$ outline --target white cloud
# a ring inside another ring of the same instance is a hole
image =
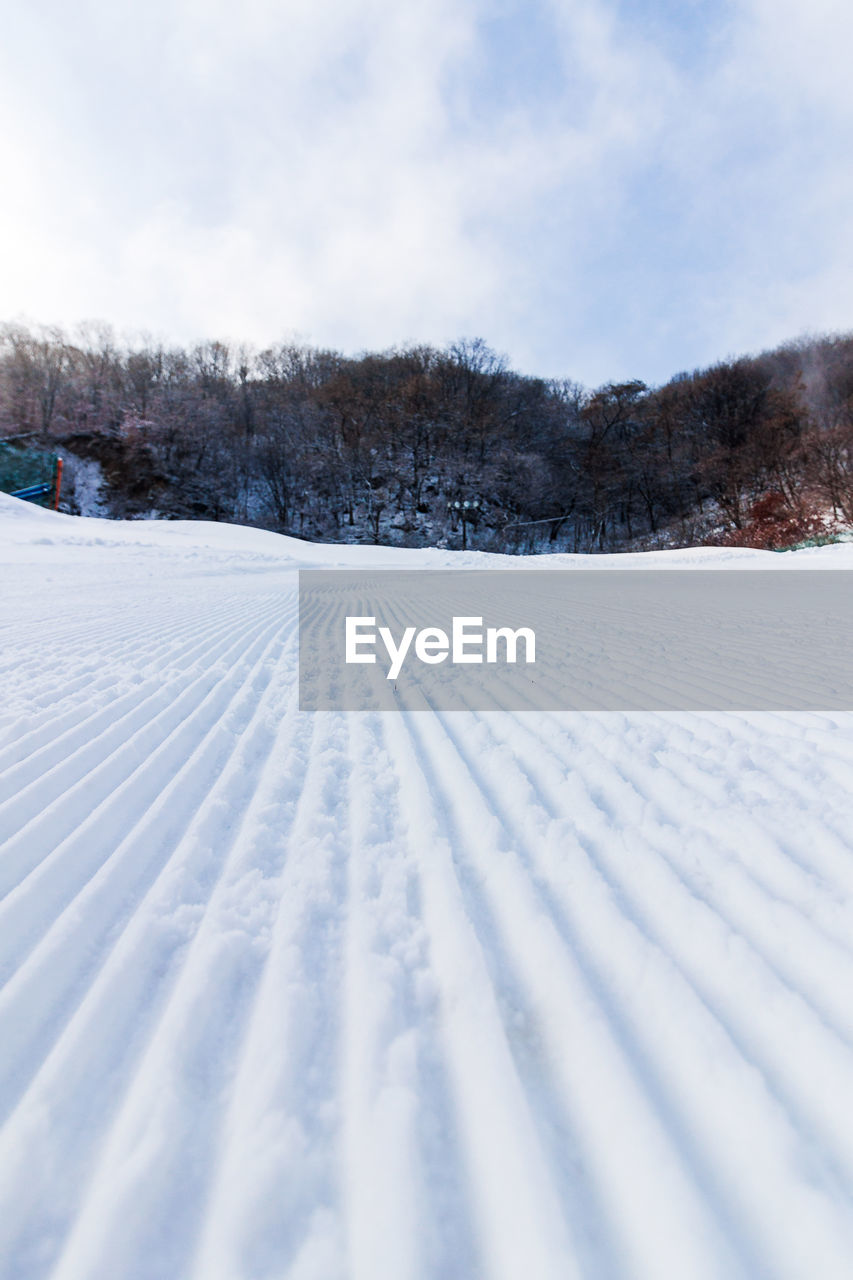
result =
[[[69,324],[97,314],[123,328],[148,328],[180,340],[219,334],[264,342],[295,331],[348,350],[478,332],[530,371],[576,374],[590,381],[636,373],[651,377],[813,327],[845,326],[853,267],[847,216],[853,185],[845,163],[853,101],[844,59],[853,18],[829,0],[738,0],[720,30],[706,31],[706,54],[681,65],[641,18],[602,0],[503,1],[397,0],[249,0],[239,11],[219,0],[158,0],[134,12],[101,0],[55,10],[47,27],[21,11],[0,50],[4,117],[15,121],[0,143],[3,173],[12,176],[0,207],[0,288],[6,311]],[[556,70],[539,84],[534,64],[502,92],[512,49],[486,46],[485,30],[498,16],[512,34],[534,36]]]

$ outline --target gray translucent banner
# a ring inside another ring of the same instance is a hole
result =
[[[299,571],[299,685],[301,710],[464,710],[853,710],[853,572],[836,570],[525,570]]]

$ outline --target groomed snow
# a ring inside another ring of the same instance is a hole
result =
[[[15,1280],[849,1280],[853,1266],[853,714],[300,714],[296,709],[296,570],[299,566],[524,564],[496,556],[316,546],[229,525],[75,520],[0,496],[0,839],[0,1278]],[[853,568],[853,546],[786,555],[708,550],[594,559],[593,567]],[[580,565],[563,555],[527,564]]]

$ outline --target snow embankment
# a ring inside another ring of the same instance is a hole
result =
[[[308,545],[257,531],[212,524],[86,521],[44,512],[0,495],[3,703],[0,712],[0,1247],[1,1280],[472,1280],[757,1280],[849,1280],[853,1255],[853,799],[853,716],[844,714],[301,715],[296,709],[296,568],[302,565],[478,566],[505,558]],[[819,568],[853,567],[845,546],[786,556],[716,550],[595,559],[594,564]]]

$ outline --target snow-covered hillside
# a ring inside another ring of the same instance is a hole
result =
[[[296,704],[296,568],[323,565],[476,565],[480,555],[315,546],[228,525],[80,520],[40,511],[0,495],[0,666],[0,1278],[27,1280],[849,1280],[853,1268],[853,714],[299,714]],[[618,558],[618,567],[693,563],[798,569],[853,568],[853,548],[841,547],[780,556],[748,552],[685,552]]]

